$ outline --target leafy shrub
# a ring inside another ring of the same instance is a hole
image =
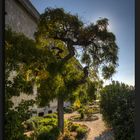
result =
[[[80,117],[80,119],[84,119],[84,112],[81,112]]]
[[[79,126],[76,130],[77,134],[77,138],[80,139],[84,138],[85,137],[87,132],[87,128],[83,127],[84,126]]]
[[[34,131],[34,137],[38,138],[36,139],[39,140],[56,140],[60,132],[59,133],[59,128],[57,126],[57,121],[56,114],[47,114],[44,119],[44,117],[33,117],[26,121],[25,124],[25,125],[30,126],[31,129],[29,129]]]
[[[47,125],[47,126],[40,125],[38,129],[36,130],[37,132],[37,140],[47,140],[45,139],[50,140],[56,140],[59,134],[59,130],[58,127],[55,127],[51,125]]]
[[[51,118],[53,115],[51,116],[49,113],[48,117],[50,118],[39,117],[33,117],[30,119],[26,121],[26,126],[27,124],[31,126],[33,131],[34,131],[34,136],[31,138],[37,138],[37,140],[58,140],[56,139],[63,140],[73,140],[77,139],[79,140],[83,138],[86,134],[88,130],[87,127],[83,126],[84,125],[77,124],[67,121],[65,121],[65,130],[64,134],[60,137],[60,132],[58,127],[57,126],[57,118]],[[71,135],[74,133],[76,135]]]
[[[80,115],[80,119],[84,119],[84,110],[85,109],[81,108],[78,110],[78,112]]]
[[[73,124],[69,125],[69,127],[68,127],[70,131],[76,131],[77,127],[78,129],[80,125],[78,124],[71,123]]]
[[[68,130],[71,132],[76,132],[77,133],[76,138],[78,139],[82,139],[84,136],[85,138],[85,136],[88,131],[88,130],[87,126],[82,125],[73,123],[71,122],[69,122],[68,126]]]
[[[57,114],[55,113],[50,113],[52,114],[48,114],[44,115],[44,118],[57,118]]]
[[[92,110],[93,110],[93,114],[95,114],[100,112],[100,108],[98,107],[93,107]]]
[[[85,113],[87,117],[87,118],[91,118],[93,113],[93,109],[89,108],[88,107],[85,111]]]
[[[64,133],[59,136],[57,140],[75,140],[75,138],[68,129],[65,129]]]
[[[88,119],[89,119],[93,117],[93,114],[99,113],[99,108],[92,106],[94,107],[87,106],[83,106],[85,107],[81,107],[78,111],[80,115],[80,119],[85,119],[83,118]]]
[[[57,119],[55,118],[43,118],[45,119],[41,119],[39,122],[40,125],[45,125],[43,126],[49,125],[56,126],[57,124]]]
[[[116,140],[123,140],[125,139],[130,140],[134,140],[134,117],[135,101],[135,97],[134,88],[131,86],[126,85],[118,82],[113,82],[112,84],[107,86],[102,90],[101,95],[101,103],[100,101],[101,112],[105,121],[109,126],[113,128],[115,137]]]
[[[66,107],[65,109],[64,107],[64,112],[67,113],[72,113],[73,112],[73,108],[71,107]]]
[[[33,117],[25,121],[24,124],[26,127],[27,131],[31,131],[35,129],[35,128],[39,126],[39,121],[43,118],[36,116],[34,117]]]
[[[61,139],[66,140],[75,140],[74,137],[71,136],[70,132],[66,131],[64,134],[63,138]]]

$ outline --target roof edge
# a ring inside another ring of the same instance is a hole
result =
[[[14,0],[17,2],[21,5],[23,6],[21,7],[24,7],[29,14],[37,21],[39,20],[40,14],[37,10],[29,0]]]

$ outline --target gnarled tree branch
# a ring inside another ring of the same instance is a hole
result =
[[[61,59],[62,64],[64,64],[75,55],[75,48],[73,46],[73,42],[71,41],[67,43],[67,47],[69,52],[68,55],[67,55],[63,58],[60,57],[60,54],[63,53],[63,50],[55,46],[52,47],[52,49],[58,50],[57,55],[56,53],[57,58]],[[79,85],[82,84],[86,82],[86,78],[88,77],[88,71],[89,67],[87,66],[86,65],[83,69],[84,75],[81,79],[82,80],[80,80],[75,84]]]
[[[69,52],[68,55],[67,55],[61,60],[63,64],[64,63],[68,61],[68,60],[72,58],[75,54],[75,49],[71,43],[68,43],[67,47]]]

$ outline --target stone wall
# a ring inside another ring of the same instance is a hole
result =
[[[21,3],[17,1],[19,0],[5,0],[5,24],[12,28],[13,31],[24,33],[26,36],[32,39],[34,39],[34,32],[36,31],[37,23],[37,18],[39,18],[39,15],[36,11],[36,17],[31,15],[27,9],[28,8],[26,8],[21,4],[19,4]],[[27,0],[23,1],[25,2]]]

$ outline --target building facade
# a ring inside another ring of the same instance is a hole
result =
[[[5,25],[6,27],[10,27],[12,30],[13,31],[20,33],[22,33],[29,38],[34,40],[34,32],[35,32],[37,28],[37,24],[39,19],[40,14],[39,13],[31,3],[29,0],[5,0]],[[37,107],[37,105],[35,105],[32,109],[32,110],[37,112],[37,114],[46,113],[56,112],[57,110],[57,101],[55,100],[51,102],[49,108],[48,106],[41,108]],[[12,101],[14,102],[14,107],[18,106],[19,103],[24,99],[24,100],[35,99],[36,95],[37,95],[37,91],[36,86],[34,86],[33,91],[33,95],[28,95],[24,93],[20,93],[22,94],[18,97],[12,97]],[[16,72],[11,72],[10,80],[11,78],[11,81],[13,77],[16,76]]]
[[[34,7],[29,0],[5,0],[5,22],[6,26],[12,27],[11,28],[12,30],[16,32],[20,32],[25,34],[28,37],[32,39],[34,39],[34,32],[35,32],[37,27],[37,23],[39,19],[39,15],[40,16],[38,12]]]

